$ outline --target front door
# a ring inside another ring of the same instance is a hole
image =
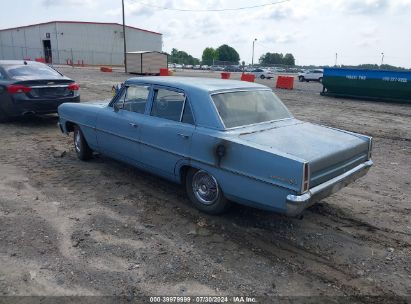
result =
[[[43,46],[44,56],[46,63],[52,63],[52,54],[51,41],[49,40],[43,40]]]
[[[150,86],[141,85],[139,86],[128,86],[123,89],[119,97],[115,100],[113,104],[103,109],[98,116],[96,125],[98,146],[101,152],[109,155],[114,158],[122,160],[132,164],[138,164],[139,160],[139,150],[140,124],[145,112],[147,101],[150,95]]]
[[[141,122],[141,160],[151,171],[169,178],[175,178],[175,167],[178,161],[189,157],[190,151],[191,138],[195,128],[194,121],[189,101],[185,94],[181,91],[159,87],[153,87],[153,100],[150,112]]]

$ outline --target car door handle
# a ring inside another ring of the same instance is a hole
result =
[[[138,126],[138,124],[133,123],[129,123],[129,125],[135,128],[139,127]]]
[[[189,139],[190,136],[182,133],[180,133],[176,134],[184,139]]]

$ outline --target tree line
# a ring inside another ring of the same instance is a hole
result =
[[[203,51],[201,60],[196,58],[184,51],[179,50],[175,48],[172,49],[169,59],[170,62],[178,64],[193,65],[197,65],[201,63],[203,65],[213,65],[217,62],[224,62],[232,64],[237,65],[239,64],[240,58],[239,53],[232,47],[226,44],[224,44],[216,48],[210,47],[206,47]],[[295,60],[293,55],[288,53],[284,55],[277,53],[266,53],[259,58],[259,63],[262,65],[272,65],[277,64],[282,65],[295,66]],[[244,65],[244,60],[242,64]]]

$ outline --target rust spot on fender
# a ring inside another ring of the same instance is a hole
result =
[[[229,142],[224,140],[220,142],[213,147],[213,151],[214,157],[216,161],[216,166],[219,167],[221,166],[221,161],[227,156],[227,152],[229,144]]]

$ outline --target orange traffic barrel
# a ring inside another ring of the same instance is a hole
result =
[[[255,75],[253,74],[249,74],[243,73],[241,76],[241,80],[243,81],[254,82],[255,80]]]
[[[287,89],[293,90],[294,81],[294,77],[290,76],[278,76],[276,86],[276,88]]]
[[[112,68],[106,67],[100,67],[100,71],[103,72],[112,72]]]
[[[170,75],[169,72],[168,68],[160,68],[160,76],[168,76]]]
[[[226,72],[221,72],[221,79],[229,79],[231,74],[232,73]]]

